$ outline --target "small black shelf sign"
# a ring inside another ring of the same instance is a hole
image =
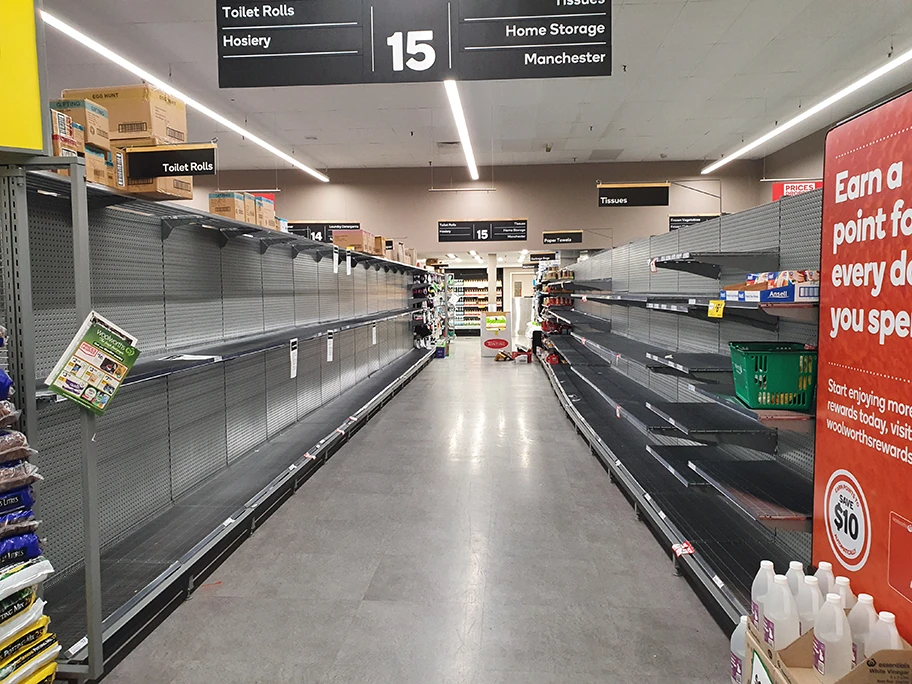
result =
[[[316,241],[331,244],[334,230],[361,230],[361,223],[309,222],[289,222],[289,232]]]
[[[693,215],[669,215],[669,231],[674,231],[704,222],[715,218],[719,218],[720,214],[697,214]]]
[[[529,254],[529,261],[533,263],[538,263],[548,261],[554,261],[556,258],[556,254],[553,252],[549,252],[547,253],[533,253]]]
[[[476,80],[610,76],[612,69],[612,1],[606,0],[286,0],[282,2],[244,2],[216,0],[216,13],[219,86],[225,88],[441,81],[445,79]]]
[[[148,147],[130,147],[125,150],[128,174],[130,179],[148,179],[162,177],[216,175],[216,144],[175,145]]]
[[[543,244],[547,245],[558,244],[582,244],[583,240],[583,231],[553,231],[553,232],[543,232]]]
[[[488,220],[474,221],[438,221],[438,242],[493,242],[526,241],[528,236],[528,221],[523,219],[492,221]]]
[[[619,207],[669,206],[670,183],[654,183],[650,184],[638,183],[629,184],[602,184],[598,186],[599,194],[599,206],[604,208]]]

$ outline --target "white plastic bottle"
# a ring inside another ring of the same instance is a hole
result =
[[[753,623],[758,629],[762,630],[764,625],[763,618],[763,600],[773,583],[775,575],[773,562],[768,560],[762,560],[760,564],[760,568],[752,583],[751,592],[751,606],[752,610],[751,619]]]
[[[800,633],[803,635],[812,629],[817,615],[824,602],[824,598],[819,588],[819,581],[817,577],[813,576],[806,576],[796,599],[798,609],[800,625]]]
[[[847,610],[851,610],[857,602],[857,598],[852,591],[850,584],[850,580],[848,577],[840,576],[835,578],[835,587],[833,591],[841,596],[843,600],[844,608]]]
[[[835,587],[835,577],[833,571],[831,562],[821,561],[818,565],[818,569],[815,575],[819,581],[819,586],[821,593],[825,596],[829,593],[834,591]]]
[[[764,601],[764,637],[767,643],[775,650],[780,650],[788,646],[800,636],[800,627],[797,606],[788,584],[788,578],[783,575],[775,575],[773,585],[768,592]]]
[[[872,627],[865,645],[865,655],[869,657],[873,655],[878,651],[887,649],[894,650],[899,650],[903,648],[902,640],[895,625],[895,614],[885,611],[881,611],[877,623]]]
[[[879,619],[873,604],[873,596],[863,593],[858,595],[857,602],[849,614],[848,618],[852,634],[853,648],[853,664],[857,665],[860,659],[865,657],[866,653],[865,645],[870,632]]]
[[[818,680],[824,684],[832,684],[847,674],[852,668],[852,639],[849,623],[842,606],[842,599],[838,594],[830,593],[826,597],[826,601],[818,613],[814,626],[813,663]]]
[[[789,565],[789,569],[786,574],[788,580],[788,584],[793,596],[797,597],[805,576],[803,564],[799,561],[791,561]]]
[[[744,684],[744,662],[746,655],[746,635],[748,616],[742,616],[738,625],[732,635],[730,644],[731,660],[731,684]]]

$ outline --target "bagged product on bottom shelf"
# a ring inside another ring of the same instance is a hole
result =
[[[0,401],[0,427],[7,427],[15,423],[21,415],[21,411],[11,402],[7,400]]]
[[[27,486],[0,493],[0,513],[15,511],[22,509],[30,509],[34,504],[34,498],[31,486]]]
[[[46,616],[41,616],[32,623],[25,626],[0,644],[0,672],[20,652],[43,640],[47,637],[50,618]]]
[[[33,559],[41,555],[40,543],[38,537],[33,533],[29,533],[10,537],[0,540],[0,567]]]
[[[30,509],[22,510],[0,514],[0,539],[3,539],[32,532],[36,530],[40,523],[34,516],[34,512]]]
[[[25,588],[33,587],[44,581],[54,570],[52,565],[43,555],[31,560],[15,565],[0,570],[0,601],[5,599]]]
[[[21,684],[52,684],[55,680],[57,668],[57,663],[55,662],[50,664],[43,666],[33,674],[21,680]]]
[[[29,447],[28,441],[23,433],[13,430],[0,430],[0,464],[12,463],[17,461],[28,460],[37,453]]]
[[[0,613],[0,617],[15,610],[13,616],[0,623],[0,644],[5,642],[28,626],[42,619],[44,608],[46,604],[42,599],[38,599],[33,587],[17,593],[2,603],[8,607]],[[16,600],[10,603],[14,599]]]
[[[61,648],[58,643],[56,635],[48,632],[45,637],[36,643],[19,651],[8,662],[0,664],[0,684],[19,684],[48,664],[54,661]]]
[[[35,482],[43,479],[38,472],[38,467],[26,461],[10,467],[0,467],[0,492],[7,492],[25,487]],[[0,498],[0,506],[2,506],[2,498]]]

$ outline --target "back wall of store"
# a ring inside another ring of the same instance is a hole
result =
[[[761,162],[733,162],[719,178],[700,178],[701,162],[594,164],[494,168],[481,170],[482,180],[473,186],[496,189],[488,192],[443,192],[439,190],[467,186],[465,168],[412,169],[330,170],[331,184],[318,184],[298,171],[226,171],[213,178],[198,178],[193,206],[206,209],[210,190],[282,189],[276,196],[277,215],[292,221],[335,221],[360,222],[365,230],[403,241],[423,254],[478,249],[478,243],[437,243],[437,222],[443,220],[502,219],[529,219],[529,241],[524,243],[489,243],[489,250],[541,249],[543,230],[584,230],[583,249],[600,249],[668,231],[669,214],[712,214],[737,212],[768,201],[769,188],[760,185]],[[599,208],[597,182],[673,181],[669,207]]]

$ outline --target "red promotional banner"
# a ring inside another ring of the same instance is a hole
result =
[[[807,181],[794,181],[792,182],[777,182],[772,184],[772,200],[777,201],[784,197],[799,195],[821,188],[825,185],[821,182]]]
[[[877,609],[895,612],[899,629],[907,639],[912,638],[912,426],[912,182],[912,97],[909,93],[832,129],[826,139],[821,277],[818,403],[816,437],[813,561],[832,561],[835,573],[850,576],[854,591],[873,594]]]

